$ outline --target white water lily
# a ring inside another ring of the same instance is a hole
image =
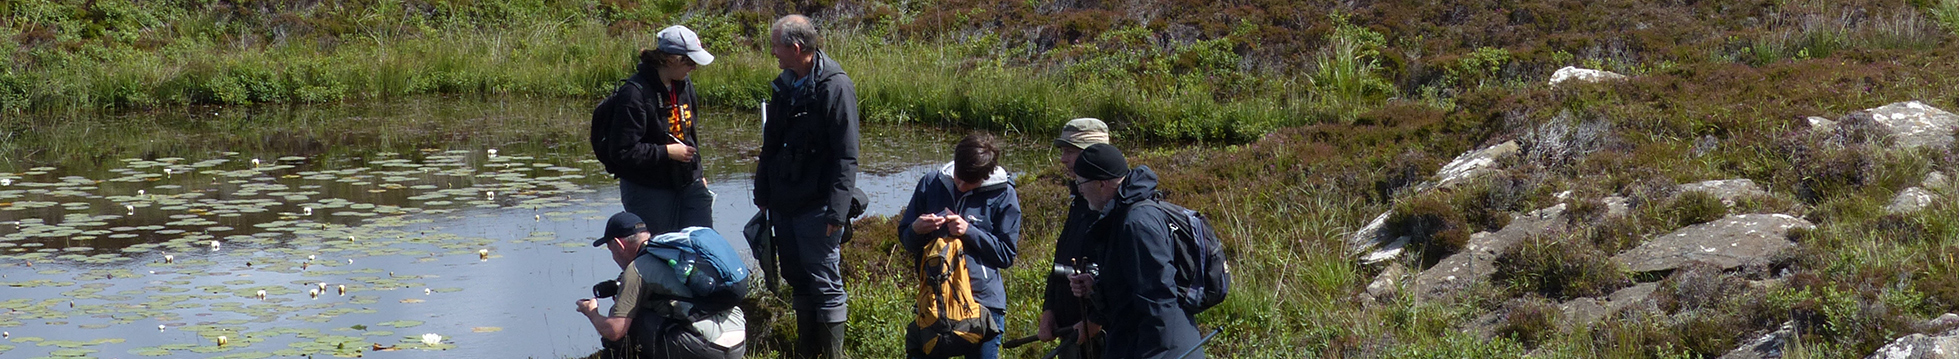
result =
[[[160,325],[162,324],[158,325],[158,329],[159,331],[163,331],[166,329],[166,325]]]
[[[338,285],[338,291],[339,295],[343,296],[346,295],[346,287],[343,285]]]
[[[320,294],[321,291],[317,289],[313,289],[309,290],[309,296],[314,299],[317,299]]]
[[[490,200],[495,200],[496,193],[493,191],[488,191],[487,193],[486,191],[487,198]]]
[[[166,254],[164,257],[164,262],[167,263],[173,263],[174,261],[174,256],[172,255]]]
[[[480,249],[479,252],[479,258],[483,260],[487,260],[488,254],[489,253],[487,249]]]
[[[0,186],[10,186],[14,179],[10,178],[0,178]]]
[[[132,205],[125,205],[127,212],[128,215],[133,215],[134,213],[134,206]]]
[[[215,251],[220,249],[220,242],[215,240],[214,240],[210,242],[211,250]]]
[[[173,173],[171,168],[164,168],[163,171],[166,175],[170,175]]]
[[[313,209],[310,207],[303,207],[303,214],[309,216],[313,214]]]
[[[320,283],[317,283],[317,288],[322,291],[326,290],[327,286],[327,283],[322,282],[318,282]]]
[[[139,196],[144,195],[146,195],[146,190],[140,189],[136,192]]]
[[[223,346],[227,344],[228,344],[228,338],[225,336],[218,336],[217,339],[217,343],[219,346]]]
[[[498,150],[496,149],[489,149],[486,151],[488,156],[493,158],[497,156]]]
[[[257,298],[260,299],[265,299],[268,293],[264,290],[258,290],[256,293]]]
[[[252,163],[255,168],[260,166],[261,164],[261,160],[257,158],[255,158],[251,160]]]
[[[425,345],[435,345],[439,343],[443,338],[442,336],[434,333],[427,333],[422,335],[421,340]]]

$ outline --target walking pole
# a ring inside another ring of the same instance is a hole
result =
[[[1222,331],[1222,328],[1218,328],[1201,339],[1194,347],[1177,357],[1179,359],[1183,359],[1189,356],[1199,349],[1210,340]]]

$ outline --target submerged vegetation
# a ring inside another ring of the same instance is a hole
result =
[[[0,80],[0,127],[10,138],[34,126],[18,114],[80,110],[126,111],[177,106],[357,101],[406,95],[557,97],[596,100],[630,69],[628,58],[658,27],[679,23],[699,30],[722,59],[695,74],[708,106],[746,110],[766,96],[766,80],[777,72],[763,50],[767,21],[785,13],[811,13],[835,31],[829,50],[856,79],[867,120],[995,130],[1042,138],[1070,117],[1098,117],[1109,121],[1136,162],[1158,169],[1171,200],[1208,213],[1229,245],[1239,283],[1232,299],[1199,317],[1201,325],[1225,330],[1207,351],[1218,357],[1633,357],[1716,357],[1789,321],[1804,335],[1790,355],[1859,358],[1903,334],[1944,330],[1924,320],[1959,309],[1959,210],[1949,189],[1916,213],[1887,213],[1885,203],[1932,172],[1959,171],[1959,153],[1952,149],[1894,149],[1852,112],[1911,99],[1952,111],[1959,103],[1959,0],[1646,2],[1629,0],[1322,3],[1177,1],[1098,3],[987,0],[790,2],[402,1],[318,2],[13,2],[0,9],[0,42],[13,49]],[[1398,264],[1419,270],[1463,249],[1474,234],[1504,228],[1516,214],[1562,204],[1572,216],[1565,228],[1495,254],[1503,275],[1445,298],[1361,298],[1382,267],[1357,264],[1343,240],[1378,214],[1389,211],[1397,230],[1422,237],[1422,254]],[[1794,232],[1795,252],[1761,266],[1730,270],[1689,267],[1665,273],[1632,273],[1609,258],[1673,230],[1744,213],[1785,213],[1817,224]],[[845,251],[853,294],[849,352],[866,357],[894,357],[908,306],[908,259],[892,245],[891,220],[874,216]],[[1511,139],[1523,144],[1524,157],[1504,163],[1498,176],[1451,191],[1416,191],[1448,158]],[[1027,221],[1020,264],[1006,271],[1009,296],[1035,298],[1054,234],[1053,221]],[[1585,325],[1572,325],[1558,305],[1613,292],[1636,283],[1654,286],[1652,311],[1623,311]],[[1023,204],[1029,218],[1060,218],[1067,181],[1052,167],[1022,169]],[[788,349],[794,329],[779,299],[763,295],[749,313],[759,355]],[[1674,189],[1677,184],[1734,177],[1758,182],[1768,194],[1728,201]],[[1548,87],[1551,72],[1569,65],[1628,74],[1627,80]],[[1038,303],[1013,301],[1007,335],[1029,335]],[[1810,131],[1809,116],[1844,121],[1835,134]],[[1627,215],[1611,217],[1604,197],[1625,198]],[[1042,355],[1037,345],[1009,352],[1016,358]]]

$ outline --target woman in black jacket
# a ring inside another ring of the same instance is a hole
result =
[[[595,153],[608,171],[620,179],[621,199],[625,210],[643,218],[652,233],[666,233],[693,226],[712,226],[711,207],[714,196],[706,187],[698,154],[695,124],[699,110],[689,72],[714,60],[695,33],[683,26],[673,26],[659,31],[657,49],[640,51],[637,72],[595,109],[592,136]]]

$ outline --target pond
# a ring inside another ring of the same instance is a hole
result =
[[[592,159],[584,139],[591,103],[558,99],[468,99],[440,98],[337,105],[198,108],[114,116],[57,113],[4,121],[7,142],[0,149],[0,232],[0,357],[236,357],[303,356],[580,358],[598,349],[597,336],[572,302],[589,294],[589,286],[618,273],[605,251],[588,246],[608,215],[620,210],[617,183]],[[869,215],[892,215],[907,199],[919,175],[946,161],[959,133],[934,127],[864,124],[861,186],[873,197]],[[753,113],[707,113],[700,125],[717,230],[734,239],[754,210],[748,198],[760,123]],[[1041,137],[1003,136],[1009,143],[1006,164],[1016,172],[1052,165],[1053,152]]]

